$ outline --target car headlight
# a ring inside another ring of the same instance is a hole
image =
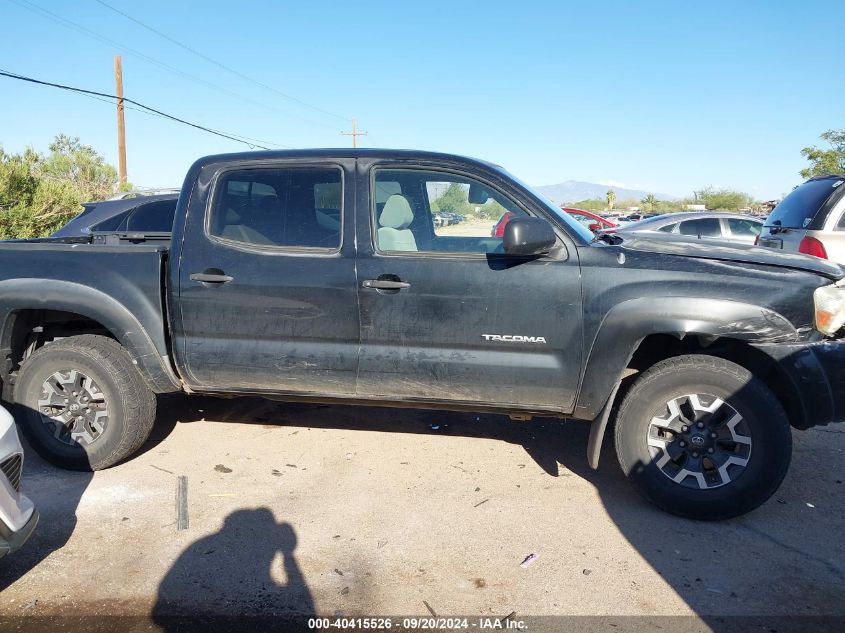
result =
[[[815,326],[818,331],[828,336],[832,336],[845,325],[845,287],[841,286],[842,282],[836,284],[817,288],[814,292],[815,320]]]

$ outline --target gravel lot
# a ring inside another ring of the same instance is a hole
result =
[[[845,429],[842,425],[796,433],[793,466],[779,493],[761,509],[740,519],[719,523],[699,523],[668,516],[641,500],[625,481],[607,442],[600,469],[594,473],[586,464],[587,425],[556,420],[513,421],[501,416],[357,407],[286,404],[250,398],[232,400],[179,397],[161,399],[158,425],[142,453],[123,465],[95,474],[66,472],[48,465],[28,450],[24,486],[43,514],[37,532],[23,550],[0,561],[0,615],[122,614],[159,617],[167,614],[314,613],[325,615],[467,615],[471,616],[604,615],[697,615],[695,622],[710,628],[726,615],[845,615],[845,472]],[[178,475],[188,476],[188,529],[177,531],[176,492]],[[519,566],[532,553],[534,564]]]

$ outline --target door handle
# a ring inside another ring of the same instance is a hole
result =
[[[189,278],[193,281],[205,283],[218,284],[226,283],[233,280],[232,276],[227,275],[221,270],[215,268],[211,268],[199,273],[192,273]]]
[[[411,284],[407,282],[395,280],[389,280],[378,279],[374,280],[364,280],[362,283],[362,288],[384,290],[399,290],[407,288],[410,288]]]

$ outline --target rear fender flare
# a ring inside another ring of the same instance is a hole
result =
[[[96,289],[72,282],[59,280],[23,278],[0,281],[0,303],[4,308],[2,319],[4,333],[9,324],[9,316],[15,311],[23,309],[40,310],[57,310],[75,313],[100,323],[127,351],[151,389],[158,393],[179,391],[181,383],[174,373],[166,350],[158,350],[138,318],[114,298]],[[148,314],[139,315],[154,323],[161,320],[151,306]]]

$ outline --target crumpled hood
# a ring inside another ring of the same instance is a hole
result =
[[[681,236],[642,232],[625,235],[620,248],[627,250],[688,257],[741,262],[774,266],[809,271],[837,280],[845,277],[845,270],[838,264],[812,256],[754,246],[723,241]]]

